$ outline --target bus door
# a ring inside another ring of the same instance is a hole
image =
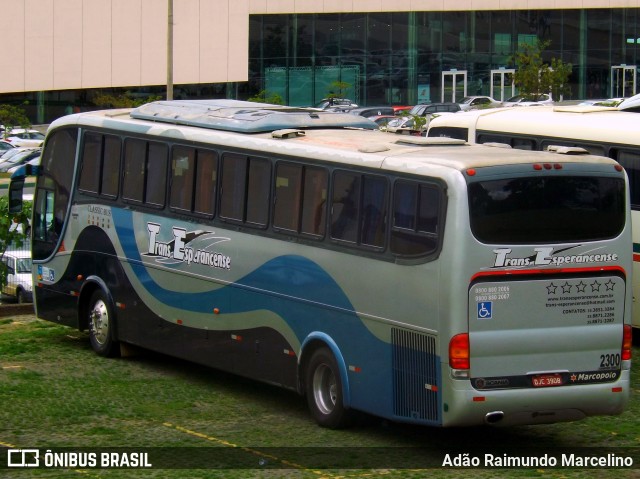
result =
[[[627,98],[636,94],[636,89],[637,65],[630,65],[622,64],[611,67],[611,98],[620,98],[624,97]]]
[[[467,96],[467,70],[462,70],[450,69],[452,70],[442,72],[442,89],[441,102],[458,102]]]
[[[491,79],[490,96],[497,101],[504,101],[516,95],[515,82],[515,69],[511,69],[499,68],[501,69],[491,70]]]

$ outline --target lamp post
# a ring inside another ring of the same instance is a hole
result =
[[[166,100],[173,100],[173,0],[168,0],[168,4],[167,43],[167,77]]]

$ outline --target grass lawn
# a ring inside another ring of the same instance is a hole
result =
[[[489,452],[499,456],[509,450],[517,454],[555,452],[568,448],[597,448],[598,454],[625,455],[624,447],[640,462],[640,405],[637,367],[632,372],[633,393],[628,409],[620,416],[592,418],[574,423],[508,428],[439,429],[402,425],[364,416],[351,429],[336,431],[318,427],[307,412],[305,400],[294,393],[150,352],[123,359],[104,359],[92,353],[86,334],[27,316],[0,319],[0,459],[0,477],[23,478],[35,477],[144,478],[292,477],[313,478],[417,478],[432,477],[521,478],[640,478],[640,469],[562,469],[543,467],[502,469],[418,468],[420,454],[440,459],[446,454]],[[167,468],[175,459],[179,467],[170,469],[155,467],[145,470],[70,467],[53,469],[6,469],[6,448],[34,448],[86,452],[125,447],[147,452],[156,464]],[[194,452],[198,469],[183,469],[188,452]],[[317,468],[317,463],[343,465],[342,469]],[[640,359],[640,348],[634,348],[636,361]]]

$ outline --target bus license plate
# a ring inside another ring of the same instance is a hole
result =
[[[534,387],[546,387],[561,386],[563,383],[562,376],[559,374],[551,374],[547,375],[537,375],[532,377],[532,383]]]

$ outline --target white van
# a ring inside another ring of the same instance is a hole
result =
[[[32,262],[30,250],[18,251],[20,250],[11,250],[5,252],[1,260],[8,269],[7,274],[7,282],[2,288],[1,292],[2,300],[7,299],[16,301],[20,303],[32,302]]]

